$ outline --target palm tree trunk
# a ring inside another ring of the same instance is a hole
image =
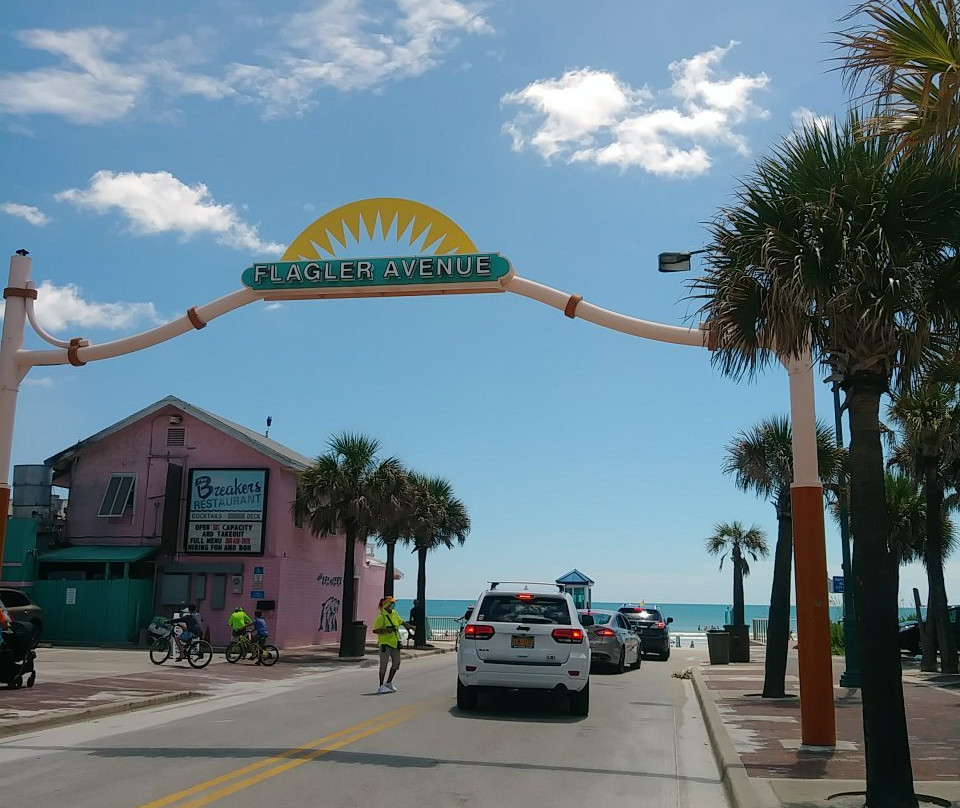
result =
[[[790,601],[793,545],[792,524],[789,491],[777,495],[778,534],[775,553],[765,653],[765,670],[762,698],[785,698],[785,678],[789,639]]]
[[[744,609],[744,593],[742,559],[741,553],[739,545],[735,544],[732,550],[734,571],[733,612],[733,617],[732,624],[735,626],[742,626],[745,624]]]
[[[345,531],[345,551],[343,569],[343,578],[341,610],[340,642],[338,655],[342,657],[353,656],[350,644],[351,631],[355,617],[354,605],[355,595],[354,577],[355,573],[355,559],[356,529],[348,526]]]
[[[926,516],[926,536],[925,561],[928,584],[928,607],[923,646],[921,671],[937,672],[937,652],[939,648],[942,673],[957,673],[957,652],[952,627],[948,620],[947,597],[943,572],[942,527],[943,488],[939,480],[936,459],[925,472]]]
[[[383,596],[385,597],[394,595],[395,557],[396,540],[385,540],[386,550],[386,559],[384,575]]]
[[[873,808],[916,808],[918,802],[915,794],[904,704],[898,633],[898,565],[896,556],[887,549],[890,529],[884,487],[884,463],[881,444],[879,418],[879,398],[887,390],[884,376],[866,377],[860,375],[848,391],[850,432],[850,510],[854,547],[853,572],[861,655],[862,713],[865,744],[866,780],[866,803]]]
[[[427,548],[419,548],[417,552],[418,558],[417,596],[419,613],[415,628],[414,648],[426,648],[427,644],[426,631],[426,570]]]

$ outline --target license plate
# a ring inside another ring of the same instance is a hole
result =
[[[524,635],[516,636],[517,635],[511,637],[511,648],[534,648],[534,637]]]

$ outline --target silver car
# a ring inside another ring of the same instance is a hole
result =
[[[623,615],[615,611],[601,610],[579,610],[578,615],[589,641],[592,663],[612,666],[617,673],[622,673],[627,665],[634,669],[641,665],[643,649],[640,638]]]

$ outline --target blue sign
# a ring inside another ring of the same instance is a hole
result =
[[[264,571],[264,567],[254,567],[253,571],[255,575],[259,574],[262,575]]]
[[[845,589],[845,580],[843,576],[833,576],[832,581],[832,593],[836,594],[840,594],[844,593]]]
[[[251,599],[255,599],[259,600],[265,598],[265,590],[251,590],[250,595]]]

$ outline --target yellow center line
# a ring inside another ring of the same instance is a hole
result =
[[[291,761],[282,765],[289,768],[362,738],[393,726],[432,706],[432,702],[425,705],[419,704],[409,705],[327,735],[303,745],[266,758],[142,805],[137,808],[162,808],[206,790],[272,765],[286,761]],[[234,788],[229,791],[222,789],[209,799],[203,798],[203,802],[192,802],[187,805],[204,805],[240,788]],[[275,775],[272,770],[242,782],[241,788]],[[331,742],[349,735],[346,740],[331,746]]]
[[[289,770],[369,736],[390,728],[407,720],[419,713],[425,711],[428,707],[421,707],[405,714],[371,727],[341,740],[330,743],[303,756],[296,758],[254,775],[182,804],[178,808],[201,808],[217,800],[284,773]]]

